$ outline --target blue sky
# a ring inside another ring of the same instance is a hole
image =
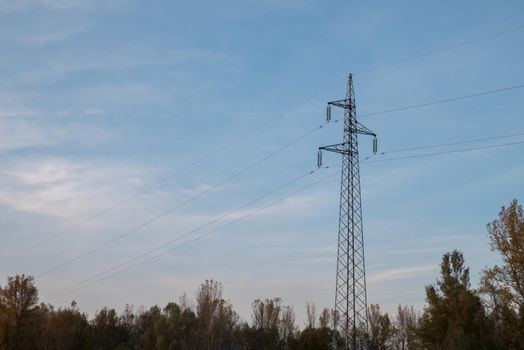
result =
[[[38,275],[145,222],[210,187],[323,123],[326,101],[345,97],[344,76],[353,71],[359,115],[524,83],[524,28],[393,66],[392,62],[524,24],[524,6],[521,1],[431,1],[330,2],[289,0],[199,1],[0,0],[0,204],[0,256],[5,256],[55,234],[174,173],[272,118],[272,123],[155,188],[29,252],[1,262],[1,275],[20,273]],[[475,282],[483,267],[499,261],[489,250],[485,226],[513,198],[523,200],[524,165],[521,145],[424,158],[362,164],[361,170],[368,281],[368,300],[391,312],[398,303],[424,306],[424,286],[435,281],[441,254],[456,248],[464,252]],[[339,183],[335,177],[222,231],[141,266],[71,293],[44,301],[67,306],[73,298],[90,314],[105,305],[121,309],[125,303],[140,305],[164,304],[188,291],[190,297],[202,279],[213,278],[224,283],[225,295],[246,319],[253,299],[279,296],[303,318],[306,301],[313,300],[321,307],[333,305]],[[317,146],[339,142],[343,134],[339,124],[332,123],[218,188],[115,243],[37,280],[42,297],[81,281],[161,243],[174,238],[297,177],[315,167]],[[361,118],[361,122],[378,134],[382,151],[523,132],[524,89],[513,90],[439,105]],[[324,169],[253,205],[252,210],[317,180],[330,171]],[[203,230],[199,235],[246,213],[247,209]],[[523,136],[470,145],[475,146],[524,140]],[[361,140],[361,155],[371,153],[371,140]],[[334,155],[324,157],[334,165],[340,160]]]

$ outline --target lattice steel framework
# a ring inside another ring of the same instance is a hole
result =
[[[358,142],[358,134],[374,136],[373,149],[376,153],[376,135],[366,127],[358,123],[356,116],[356,108],[352,77],[351,73],[348,78],[346,98],[341,100],[328,102],[327,111],[327,121],[331,119],[331,106],[344,108],[344,136],[343,143],[321,147],[319,149],[319,165],[321,165],[321,154],[323,150],[342,154],[342,166],[339,221],[335,306],[335,319],[334,326],[344,340],[344,350],[367,349],[366,337],[368,324],[364,248],[362,221],[361,193],[359,169]],[[337,348],[336,340],[333,347]]]

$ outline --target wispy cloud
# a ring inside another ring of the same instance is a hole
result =
[[[426,276],[430,272],[436,271],[437,266],[433,264],[431,265],[426,265],[415,267],[411,267],[397,268],[374,273],[369,275],[367,279],[368,283],[379,283],[391,281],[395,281],[408,279],[422,276]]]
[[[0,153],[4,153],[19,149],[30,148],[40,148],[63,143],[72,142],[78,143],[90,146],[95,145],[117,138],[117,134],[111,131],[91,126],[78,123],[70,123],[63,125],[53,124],[40,121],[38,119],[30,120],[15,118],[4,118],[0,120],[0,132],[3,136],[0,140]],[[14,114],[14,112],[6,112],[6,116],[20,116],[20,114]]]
[[[26,70],[15,77],[17,81],[25,83],[36,83],[50,81],[56,81],[75,73],[105,71],[120,72],[139,68],[168,67],[176,67],[180,65],[211,62],[222,62],[226,63],[230,60],[229,56],[220,52],[194,49],[160,50],[155,50],[145,47],[129,47],[124,49],[111,52],[86,52],[79,57],[78,54],[71,55],[67,54],[50,55],[39,61],[37,65],[32,65],[31,69]],[[80,33],[80,30],[76,32],[72,29],[70,33],[72,35]],[[41,39],[31,39],[36,43]]]
[[[70,111],[54,111],[47,109],[38,109],[33,107],[31,102],[41,97],[38,93],[11,91],[7,89],[0,89],[0,132],[2,136],[0,140],[0,154],[19,149],[30,148],[40,148],[69,142],[73,142],[89,146],[96,145],[119,138],[115,132],[105,128],[90,125],[83,121],[65,120],[61,118],[54,119],[54,117],[61,117],[75,114]],[[88,115],[99,114],[103,111],[98,108],[91,108],[77,113]]]
[[[93,107],[91,107],[84,110],[84,112],[85,115],[100,115],[105,113],[105,111],[101,109]]]
[[[271,11],[287,9],[298,10],[305,10],[314,8],[315,4],[311,1],[303,0],[244,0],[246,1],[234,2],[229,6],[220,6],[217,10],[217,15],[222,16],[233,17],[250,15],[254,15]]]
[[[59,132],[44,132],[42,129],[31,123],[23,120],[15,119],[5,119],[0,121],[0,132],[3,136],[0,140],[0,153],[8,152],[13,150],[31,147],[38,147],[47,146],[57,142],[57,140],[62,138],[64,136]]]
[[[0,118],[20,117],[24,117],[34,115],[35,113],[33,110],[29,109],[12,109],[10,110],[0,110]]]
[[[40,29],[35,33],[26,33],[19,36],[10,36],[9,40],[17,42],[25,46],[39,47],[60,42],[66,41],[82,33],[85,33],[91,27],[91,23],[85,23],[75,24],[71,26],[60,26],[60,28]]]
[[[21,93],[13,91],[10,89],[0,88],[0,118],[8,118],[21,117],[32,116],[36,114],[34,110],[28,106],[24,101],[32,98],[31,94],[27,93]]]
[[[400,165],[400,166],[393,167],[379,173],[374,172],[362,181],[366,186],[366,191],[362,194],[369,199],[374,199],[389,191],[391,188],[396,188],[405,184],[410,180],[425,173],[427,171],[424,167],[418,166],[404,166]],[[367,166],[368,164],[363,163],[363,166]]]
[[[125,0],[113,0],[109,1],[97,0],[0,0],[0,13],[2,12],[6,13],[21,12],[38,9],[46,9],[55,11],[78,10],[84,11],[99,8],[113,8],[121,6],[125,3]]]
[[[103,209],[113,203],[116,198],[121,198],[134,190],[141,181],[136,181],[144,176],[143,169],[122,164],[98,162],[97,163],[84,161],[80,162],[56,158],[18,161],[8,165],[0,176],[1,185],[8,184],[10,186],[0,186],[0,202],[13,208],[13,209],[37,214],[78,220],[95,211]]]

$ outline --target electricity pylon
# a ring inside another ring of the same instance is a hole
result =
[[[348,78],[346,98],[341,100],[328,102],[326,114],[327,121],[331,120],[331,106],[344,108],[344,137],[342,143],[320,147],[318,155],[318,166],[322,166],[322,151],[328,151],[342,154],[342,167],[340,201],[336,281],[334,323],[335,333],[334,348],[337,348],[336,335],[338,330],[344,341],[344,350],[367,349],[367,343],[366,339],[368,324],[364,248],[362,221],[361,193],[359,169],[358,142],[358,134],[373,136],[373,153],[377,152],[377,141],[376,134],[358,122],[356,116],[355,96],[353,87],[352,74]]]

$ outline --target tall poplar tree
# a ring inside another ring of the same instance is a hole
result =
[[[499,213],[499,217],[487,225],[488,234],[492,251],[499,253],[501,258],[501,264],[484,270],[482,278],[480,291],[486,296],[486,302],[499,344],[498,347],[502,349],[524,349],[524,216],[522,207],[518,204],[517,200],[513,200],[508,207],[502,207]]]
[[[482,304],[480,299],[470,287],[470,281],[469,268],[465,267],[463,254],[456,250],[451,253],[446,253],[442,258],[440,278],[435,285],[426,286],[426,297],[427,305],[420,320],[419,335],[421,341],[425,348],[438,350],[453,349],[473,350],[492,349],[489,324]]]

